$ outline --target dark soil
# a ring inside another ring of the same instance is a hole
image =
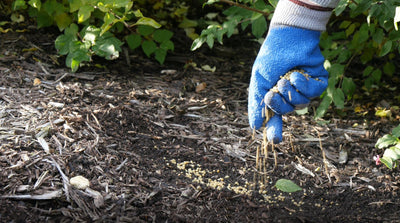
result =
[[[327,124],[318,124],[310,114],[285,116],[284,141],[276,147],[278,165],[274,166],[274,156],[270,151],[265,174],[256,170],[256,148],[261,145],[262,133],[258,131],[253,139],[247,120],[247,90],[251,66],[259,46],[244,38],[235,37],[212,51],[204,48],[196,52],[188,52],[190,43],[178,32],[176,50],[163,66],[137,52],[121,53],[120,59],[110,62],[97,58],[74,74],[63,66],[65,57],[57,57],[52,44],[56,36],[51,30],[28,29],[23,32],[0,33],[0,222],[69,222],[74,221],[97,222],[393,222],[400,221],[399,172],[375,165],[373,156],[382,152],[373,147],[377,139],[391,130],[396,125],[397,115],[395,110],[391,120],[374,117],[375,108],[386,104],[395,105],[389,96],[376,95],[349,103],[341,116],[332,110],[326,117]],[[302,187],[302,192],[284,193],[273,186],[281,178],[289,179]],[[90,188],[78,189],[70,184],[69,178],[82,176],[90,181]],[[347,162],[339,164],[338,155],[341,150],[349,152]],[[216,68],[215,73],[202,68],[205,64]],[[317,100],[308,107],[312,112],[319,105]],[[358,106],[363,112],[353,112]],[[321,146],[326,157],[325,163]]]

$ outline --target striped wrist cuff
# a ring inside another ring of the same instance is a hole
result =
[[[290,26],[313,30],[320,31],[324,31],[332,12],[334,8],[333,6],[337,4],[337,0],[327,2],[326,6],[322,6],[318,4],[310,4],[310,1],[298,0],[280,0],[278,3],[271,22],[271,27],[282,26]]]

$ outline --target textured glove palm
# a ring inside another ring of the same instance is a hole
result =
[[[253,65],[252,74],[249,89],[248,110],[249,120],[251,128],[259,129],[263,124],[264,119],[263,110],[266,105],[276,114],[267,122],[267,139],[276,143],[282,142],[282,115],[292,111],[297,107],[307,105],[311,98],[319,96],[327,87],[328,73],[323,67],[324,59],[319,48],[319,42],[320,32],[316,31],[292,27],[283,26],[270,28],[269,32]],[[296,68],[304,70],[309,76],[305,76],[297,72],[292,73],[288,79],[282,78],[287,72]],[[279,91],[271,90],[275,85]]]

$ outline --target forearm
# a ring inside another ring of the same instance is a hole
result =
[[[282,26],[290,26],[319,31],[323,31],[326,29],[326,25],[331,15],[332,11],[336,6],[338,4],[338,0],[280,0],[278,4],[271,22],[271,27]]]

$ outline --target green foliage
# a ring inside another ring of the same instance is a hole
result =
[[[135,34],[131,34],[126,37],[126,41],[129,47],[133,50],[141,46],[144,53],[148,56],[154,54],[156,59],[159,63],[163,64],[168,50],[174,51],[174,43],[170,40],[173,35],[173,32],[163,29],[156,29],[150,26],[138,26],[138,32]]]
[[[322,117],[333,102],[336,109],[342,109],[345,105],[346,101],[352,99],[356,86],[353,79],[350,75],[362,80],[361,84],[363,90],[368,92],[380,86],[383,75],[392,76],[396,70],[392,60],[400,50],[399,45],[400,33],[397,29],[397,23],[400,18],[400,6],[399,8],[400,1],[396,0],[379,1],[375,0],[357,0],[351,1],[345,0],[341,0],[334,12],[334,16],[328,26],[328,31],[322,34],[320,44],[323,54],[327,60],[325,66],[330,74],[328,88],[317,111],[316,117]],[[360,75],[354,74],[350,74],[347,69],[353,65],[360,65]]]
[[[225,17],[224,21],[220,22],[213,20],[207,21],[208,27],[201,32],[200,36],[193,41],[191,48],[191,50],[195,50],[201,47],[205,42],[211,48],[213,48],[215,40],[222,44],[224,36],[228,37],[228,38],[239,31],[239,29],[243,31],[249,28],[252,34],[257,38],[261,38],[266,32],[268,27],[266,15],[268,15],[272,13],[274,9],[273,5],[268,5],[262,0],[251,1],[247,0],[240,0],[236,2],[242,3],[247,8],[240,7],[235,5],[230,7],[222,12]],[[212,0],[208,0],[205,4],[207,5],[216,3],[220,1]],[[276,1],[271,1],[272,3],[276,5]]]
[[[373,0],[341,0],[335,10],[328,26],[328,30],[321,35],[320,47],[326,60],[324,65],[330,74],[327,89],[321,97],[322,101],[316,112],[315,117],[320,118],[324,116],[333,103],[334,109],[343,110],[347,101],[352,100],[357,90],[355,80],[362,80],[357,85],[362,85],[360,89],[369,92],[379,87],[384,76],[394,76],[396,66],[393,59],[400,51],[400,34],[397,24],[400,20],[400,0],[387,0],[383,1]],[[269,4],[265,4],[265,1],[258,0],[254,1],[246,0],[231,1],[225,0],[208,0],[204,5],[217,4],[222,2],[234,5],[223,11],[224,21],[208,21],[209,25],[193,43],[191,49],[196,50],[206,42],[211,49],[216,41],[222,45],[224,37],[230,37],[239,31],[252,33],[255,38],[259,38],[265,35],[268,22],[276,5],[277,0],[269,0]],[[361,71],[355,74],[349,72],[349,68],[356,64]]]
[[[164,29],[160,29],[161,25],[152,18],[145,17],[139,9],[133,9],[133,1],[127,0],[64,0],[60,1],[54,0],[14,0],[12,7],[16,14],[21,10],[27,9],[30,16],[36,18],[38,28],[55,25],[64,33],[57,38],[55,42],[55,46],[60,55],[66,55],[66,66],[70,67],[74,73],[83,62],[89,62],[94,54],[109,60],[115,59],[119,57],[123,43],[117,36],[125,35],[123,39],[132,50],[140,46],[145,54],[149,57],[153,55],[158,62],[162,64],[167,54],[168,50],[174,50],[174,45],[171,39],[173,32]]]
[[[375,147],[379,149],[383,149],[386,148],[382,157],[380,159],[378,156],[379,161],[386,165],[389,169],[392,169],[399,165],[398,164],[400,157],[400,125],[393,129],[391,134],[387,134],[380,138],[377,142],[375,146]]]

